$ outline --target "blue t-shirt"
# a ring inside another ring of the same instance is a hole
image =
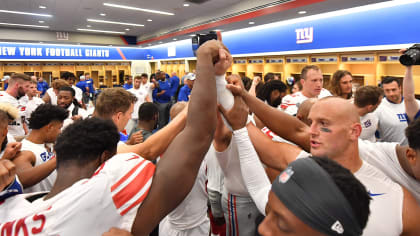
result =
[[[177,76],[174,76],[170,78],[171,88],[171,92],[170,90],[171,96],[175,96],[176,94],[176,92],[178,88],[180,80]]]
[[[86,83],[85,81],[80,81],[76,84],[76,88],[77,87],[82,90],[83,93],[87,92],[86,91],[86,86],[87,88]]]
[[[123,86],[124,89],[127,90],[133,88],[133,84],[129,84],[125,83]]]
[[[87,80],[85,80],[86,86],[87,87],[89,88],[89,93],[94,93],[94,89],[93,84],[94,82],[92,78],[91,78]]]
[[[160,80],[157,82],[159,83],[159,87],[155,89],[157,94],[159,92],[161,92],[162,90],[166,90],[165,91],[161,96],[157,96],[156,94],[156,101],[159,103],[169,103],[171,100],[171,93],[170,95],[171,84],[169,80],[162,81]]]
[[[41,82],[37,82],[37,90],[42,92],[41,95],[41,96],[45,94],[45,93],[48,89],[49,87],[47,82],[45,81]]]
[[[189,85],[184,85],[180,90],[178,96],[178,101],[189,101],[189,96],[191,92],[191,89],[187,86]]]

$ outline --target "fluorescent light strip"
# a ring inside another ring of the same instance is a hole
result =
[[[174,15],[174,13],[167,12],[154,10],[141,8],[134,7],[123,5],[114,4],[108,3],[103,3],[103,5],[111,7],[120,8],[131,10],[142,11],[152,13],[167,15]]]
[[[87,19],[87,21],[92,22],[102,23],[115,24],[123,25],[136,26],[142,27],[145,26],[141,24],[129,23],[120,22],[110,21],[102,20],[94,19]]]
[[[78,28],[77,30],[81,31],[96,32],[106,33],[115,34],[125,34],[125,32],[111,31],[100,30],[88,29]]]
[[[2,10],[0,8],[0,13],[7,13],[16,14],[31,15],[45,17],[52,17],[52,15],[46,14],[31,13],[29,12],[14,11]]]
[[[30,25],[22,24],[6,23],[0,22],[0,25],[18,26],[24,27],[28,27],[43,28],[49,28],[49,26],[39,25]]]
[[[290,25],[298,23],[309,22],[321,19],[325,19],[333,17],[346,15],[354,13],[364,12],[368,11],[381,9],[420,2],[420,0],[413,0],[397,1],[393,0],[395,1],[390,1],[373,4],[356,7],[347,9],[334,11],[310,16],[303,17],[282,21],[267,24],[253,27],[244,28],[227,32],[225,32],[226,35],[230,35],[242,32],[250,32],[264,29],[268,29],[274,27],[286,25]]]

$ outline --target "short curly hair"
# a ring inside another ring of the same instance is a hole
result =
[[[64,162],[72,162],[79,166],[82,166],[100,157],[105,150],[115,154],[117,148],[117,144],[120,138],[117,128],[112,121],[93,117],[83,120],[79,120],[68,126],[58,137],[55,145],[55,149],[57,156],[57,170]]]
[[[41,104],[41,105],[37,107],[35,111],[33,111],[30,118],[29,119],[29,128],[35,130],[40,129],[54,121],[58,121],[63,122],[68,116],[68,111],[61,107],[49,104]]]

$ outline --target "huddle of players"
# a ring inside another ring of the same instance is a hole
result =
[[[196,187],[203,159],[216,161],[223,183],[222,201],[228,235],[255,235],[257,228],[256,220],[260,214],[266,216],[257,229],[261,235],[420,235],[420,225],[416,222],[420,214],[418,203],[420,199],[420,165],[419,120],[414,120],[406,130],[409,148],[393,143],[371,143],[358,140],[362,130],[359,114],[355,106],[342,98],[328,97],[313,102],[306,115],[294,117],[268,105],[246,91],[238,77],[230,77],[228,88],[234,95],[234,106],[229,110],[217,105],[217,99],[227,99],[216,92],[215,76],[223,76],[232,63],[232,57],[220,41],[209,41],[197,50],[197,76],[189,104],[165,127],[140,144],[128,145],[119,143],[119,134],[130,120],[136,97],[123,89],[107,89],[98,98],[93,117],[74,122],[60,133],[64,121],[69,118],[69,110],[48,104],[38,106],[29,119],[30,135],[19,144],[12,142],[1,146],[4,153],[0,162],[0,198],[0,230],[7,235],[114,235],[121,234],[146,235],[181,203]],[[22,118],[12,106],[0,110],[2,143],[6,143],[7,126]],[[25,90],[25,78],[12,78],[9,84],[11,97],[23,96]],[[23,195],[19,182],[28,193],[48,188],[49,192],[34,201]],[[252,123],[249,110],[266,126],[264,133]],[[310,66],[305,72],[319,75],[321,70]],[[55,156],[46,144],[55,141]],[[160,160],[157,166],[149,162],[159,156]],[[194,230],[186,231],[188,235],[197,235]],[[183,228],[172,225],[174,232]],[[225,125],[220,113],[230,126]]]

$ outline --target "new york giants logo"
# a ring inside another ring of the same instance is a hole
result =
[[[308,43],[312,43],[313,41],[313,27],[309,27],[305,28],[297,29],[295,30],[296,34],[296,43],[299,44]]]
[[[44,152],[40,154],[40,156],[43,162],[45,162],[51,159],[54,154],[51,152]]]
[[[403,114],[397,114],[397,116],[400,122],[407,122],[407,114],[405,113],[401,113]]]
[[[368,120],[364,122],[365,129],[366,128],[367,128],[371,126],[371,120]]]

